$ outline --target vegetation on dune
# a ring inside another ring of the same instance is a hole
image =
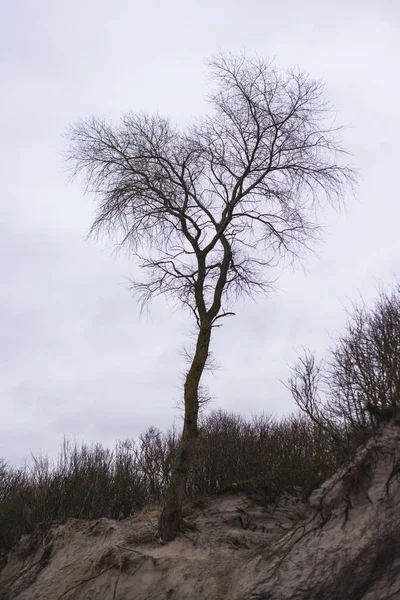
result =
[[[34,532],[38,526],[45,527],[56,521],[64,521],[69,518],[88,519],[108,518],[121,519],[133,515],[147,506],[161,503],[169,483],[179,443],[179,431],[173,430],[164,433],[151,426],[138,440],[118,442],[113,451],[99,444],[77,446],[65,441],[57,460],[52,462],[43,456],[36,456],[30,466],[18,470],[0,462],[0,549],[4,552],[11,550],[22,534]],[[253,479],[265,484],[266,498],[272,499],[283,489],[305,495],[337,469],[339,458],[327,434],[301,415],[291,416],[280,421],[264,415],[250,419],[222,411],[216,411],[202,417],[193,467],[190,472],[186,489],[186,500],[193,500],[218,492],[235,482]]]
[[[332,346],[325,361],[318,363],[309,351],[292,368],[288,386],[301,411],[280,420],[264,414],[248,418],[220,410],[202,414],[199,424],[199,433],[185,490],[185,499],[192,500],[217,493],[236,482],[252,480],[265,489],[264,502],[272,501],[282,490],[306,496],[350,458],[359,444],[364,443],[382,422],[390,418],[398,421],[397,411],[400,388],[400,357],[398,350],[400,335],[400,283],[392,291],[380,293],[371,310],[363,304],[354,306],[344,331]],[[68,518],[89,519],[107,518],[120,519],[133,515],[148,505],[161,505],[169,486],[179,452],[180,431],[174,429],[164,433],[152,426],[137,439],[118,442],[113,451],[99,444],[76,446],[65,440],[57,460],[52,462],[44,456],[33,457],[32,465],[14,469],[0,459],[0,553],[4,554],[13,548],[23,534]]]

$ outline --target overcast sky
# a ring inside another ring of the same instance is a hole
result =
[[[400,157],[399,76],[400,52],[399,40],[400,8],[397,0],[322,2],[318,0],[271,2],[264,0],[151,0],[17,1],[4,4],[0,36],[2,91],[1,95],[0,302],[0,456],[17,465],[33,451],[56,456],[64,434],[76,439],[113,445],[114,440],[134,437],[151,425],[166,429],[181,418],[174,405],[179,400],[184,363],[178,351],[189,342],[193,326],[188,317],[168,307],[162,299],[154,302],[148,315],[142,317],[126,286],[135,265],[125,256],[113,254],[111,242],[85,240],[95,209],[94,199],[83,195],[78,183],[68,184],[63,155],[66,149],[65,132],[70,123],[93,114],[117,120],[124,110],[158,112],[183,125],[202,113],[207,89],[205,59],[218,51],[255,53],[266,58],[275,57],[278,66],[299,66],[316,78],[323,78],[340,122],[348,125],[343,138],[361,175],[356,199],[348,195],[346,212],[325,211],[320,217],[325,229],[317,256],[310,256],[305,270],[284,272],[271,298],[237,304],[236,315],[215,332],[213,351],[221,368],[208,380],[215,406],[249,415],[263,411],[281,416],[295,409],[289,393],[278,380],[287,378],[289,365],[302,345],[323,354],[331,334],[343,327],[346,307],[361,294],[367,301],[374,297],[378,280],[389,286],[400,272],[400,208],[398,185]]]

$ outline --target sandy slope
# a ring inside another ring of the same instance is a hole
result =
[[[397,468],[400,473],[400,428],[388,426],[364,448],[360,449],[354,461],[312,494],[307,504],[286,494],[265,506],[264,490],[260,484],[241,484],[218,496],[186,508],[186,530],[173,543],[161,546],[156,536],[158,509],[148,510],[134,518],[118,522],[102,519],[96,522],[72,520],[37,534],[34,538],[25,537],[0,574],[0,600],[84,600],[186,600],[191,599],[218,600],[334,600],[382,600],[400,598],[400,488],[397,478]]]

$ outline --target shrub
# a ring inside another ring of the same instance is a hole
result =
[[[71,518],[96,519],[103,517],[115,519],[125,518],[150,505],[161,503],[170,478],[178,447],[179,431],[173,430],[164,433],[151,426],[137,441],[127,440],[117,443],[113,451],[98,444],[77,446],[65,440],[55,462],[42,455],[34,457],[31,465],[21,469],[13,469],[0,460],[0,551],[9,551],[23,533],[33,533],[39,524],[46,525]],[[275,490],[300,491],[304,496],[335,471],[339,464],[338,456],[334,454],[330,437],[303,415],[293,415],[280,421],[266,415],[246,419],[239,415],[222,411],[214,411],[202,417],[194,464],[188,482],[186,494],[189,500],[216,493],[235,482],[247,480],[260,480],[267,485],[273,484]]]

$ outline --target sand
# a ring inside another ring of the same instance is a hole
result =
[[[400,487],[397,477],[400,470],[400,427],[388,424],[359,451],[354,460],[303,501],[296,495],[283,494],[266,504],[264,483],[252,481],[234,485],[223,493],[185,507],[185,528],[173,543],[162,545],[157,536],[158,507],[147,509],[137,516],[117,522],[105,519],[90,522],[73,520],[38,531],[35,536],[25,536],[0,572],[0,600],[191,600],[330,600],[381,600],[400,598]]]

